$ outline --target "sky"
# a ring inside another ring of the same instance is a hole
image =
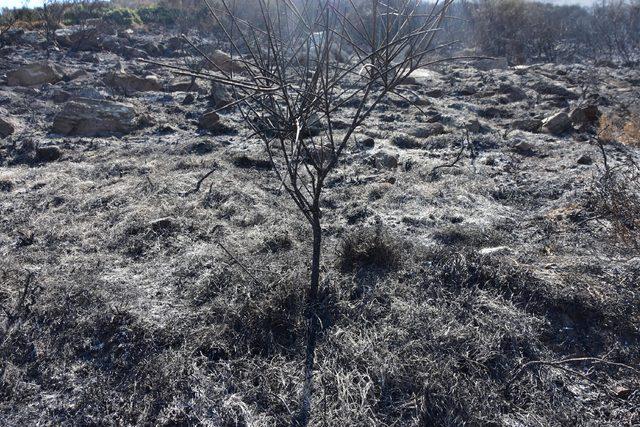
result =
[[[25,5],[33,7],[42,5],[44,0],[0,0],[0,8],[11,7],[9,8],[21,7]],[[549,0],[546,2],[557,4],[577,4],[588,5],[592,4],[594,0]]]
[[[10,8],[21,7],[25,5],[30,6],[38,6],[42,4],[44,2],[41,0],[0,0],[0,8],[4,8],[8,7]]]

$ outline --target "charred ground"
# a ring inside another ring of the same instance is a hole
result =
[[[492,62],[451,64],[421,72],[373,113],[328,184],[324,212],[326,224],[322,332],[318,346],[313,425],[632,425],[640,423],[640,311],[638,237],[638,104],[638,67],[538,64],[516,67]],[[48,60],[58,77],[33,87],[0,85],[0,118],[10,125],[0,148],[0,305],[3,309],[0,348],[0,423],[4,425],[129,425],[288,425],[299,392],[304,341],[303,289],[308,279],[309,229],[272,176],[263,148],[233,109],[221,113],[221,122],[209,125],[203,113],[231,97],[226,89],[177,78],[165,69],[133,59],[139,56],[185,60],[177,40],[143,31],[122,32],[101,43],[100,51],[65,49],[48,53],[33,46],[35,34],[28,31],[2,50],[0,74],[28,65]],[[126,103],[134,111],[130,129],[117,136],[78,136],[55,133],[61,111],[87,100]],[[453,162],[463,145],[467,145],[454,167],[433,168]],[[350,116],[348,106],[336,120],[337,127]],[[196,193],[195,183],[213,169]]]

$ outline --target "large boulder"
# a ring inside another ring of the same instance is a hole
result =
[[[104,80],[107,85],[120,91],[129,94],[136,92],[151,91],[162,91],[163,87],[157,76],[149,75],[141,77],[123,72],[115,72],[107,75]]]
[[[137,113],[132,105],[124,103],[92,99],[80,98],[66,103],[61,111],[55,117],[52,131],[56,134],[86,136],[105,136],[115,134],[124,134],[129,133],[136,129],[138,125]]]
[[[559,112],[544,119],[542,123],[542,128],[549,133],[555,135],[561,134],[568,130],[572,128],[571,121],[567,113],[563,112]]]
[[[64,76],[63,71],[53,63],[45,61],[46,62],[37,62],[25,65],[19,68],[12,70],[7,73],[7,84],[10,86],[35,86],[47,83],[56,83],[62,80]]]

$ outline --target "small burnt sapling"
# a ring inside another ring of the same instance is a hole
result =
[[[232,12],[233,7],[223,0],[215,5],[204,0],[216,25],[226,37],[230,60],[244,65],[238,69],[224,67],[185,38],[186,42],[203,57],[214,74],[163,64],[177,72],[229,87],[235,101],[230,105],[225,103],[225,108],[238,107],[244,121],[262,141],[270,164],[280,185],[291,198],[311,227],[312,252],[309,285],[306,291],[307,336],[303,385],[298,410],[292,417],[292,425],[305,426],[310,422],[315,351],[320,324],[319,291],[323,232],[322,197],[328,175],[334,170],[353,139],[354,133],[386,97],[392,93],[417,69],[441,60],[433,60],[432,54],[447,46],[435,40],[452,0],[427,5],[415,0],[401,0],[393,5],[377,0],[339,4],[326,0],[318,2],[258,1],[260,12],[257,24],[245,21]],[[347,108],[351,109],[348,122],[336,126],[335,117]]]

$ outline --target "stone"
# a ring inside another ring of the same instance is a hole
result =
[[[62,80],[64,76],[64,74],[60,68],[52,63],[44,61],[46,62],[37,62],[25,65],[19,68],[12,70],[7,73],[7,82],[8,86],[35,86],[47,83],[56,83]]]
[[[577,163],[581,165],[589,165],[593,164],[593,160],[591,156],[588,154],[584,154],[578,158]]]
[[[415,128],[410,131],[411,135],[418,138],[426,138],[431,136],[443,134],[446,132],[444,126],[440,123],[428,123],[426,124]]]
[[[221,121],[220,117],[215,110],[209,110],[200,116],[198,123],[199,128],[206,130],[215,134],[219,134],[232,133],[233,129],[225,123]]]
[[[373,155],[372,159],[374,167],[382,169],[382,168],[387,169],[395,169],[398,165],[398,155],[393,155],[384,151],[380,151]]]
[[[66,103],[61,111],[55,116],[52,131],[56,134],[86,136],[106,136],[116,134],[128,134],[137,128],[138,124],[136,111],[132,105],[124,103],[83,98],[79,98]]]
[[[498,88],[497,92],[506,96],[509,102],[517,102],[525,99],[528,97],[525,91],[522,89],[513,85],[505,83],[501,83]]]
[[[365,148],[369,149],[374,147],[375,146],[375,142],[373,138],[369,137],[361,141],[359,141],[359,145]]]
[[[577,99],[579,96],[575,93],[560,85],[554,82],[549,79],[541,79],[533,84],[531,87],[537,92],[542,95],[553,95],[568,99]]]
[[[4,114],[4,112],[0,111],[0,138],[5,138],[9,136],[15,132],[17,127],[14,121],[10,119],[2,117]]]
[[[164,217],[151,221],[149,225],[154,232],[159,233],[170,231],[178,227],[174,218],[168,217]]]
[[[482,248],[477,252],[481,255],[488,255],[505,254],[511,252],[511,248],[507,246],[499,246],[495,247],[490,247]]]
[[[457,95],[464,96],[468,96],[475,95],[478,91],[476,87],[472,85],[466,85],[457,90],[456,93]]]
[[[437,88],[436,89],[432,89],[425,92],[425,95],[432,98],[441,98],[444,94],[442,90]]]
[[[520,119],[512,122],[510,126],[514,129],[520,130],[528,132],[535,132],[539,131],[539,130],[542,125],[542,121],[538,119]]]
[[[209,101],[210,105],[216,108],[222,108],[232,103],[233,99],[232,95],[226,86],[214,82],[211,85],[211,90],[209,94]]]
[[[468,121],[465,125],[465,129],[470,132],[473,133],[479,133],[482,131],[482,127],[480,123],[477,119],[473,119]]]
[[[193,92],[204,93],[207,91],[196,81],[194,81],[190,78],[180,78],[171,81],[167,86],[166,89],[169,92]]]
[[[163,89],[162,85],[156,76],[152,75],[141,77],[132,74],[120,72],[114,72],[106,76],[104,80],[106,84],[127,94],[138,92],[151,91],[162,91]]]
[[[400,85],[417,85],[419,84],[415,77],[409,76],[407,76],[401,80],[399,84]]]
[[[80,51],[96,51],[100,49],[101,45],[101,33],[96,27],[90,27],[86,28],[63,28],[56,30],[54,34],[56,42],[61,46]]]
[[[63,103],[69,100],[72,96],[70,93],[61,89],[54,89],[54,90],[51,97],[52,101],[57,104]]]
[[[480,59],[474,62],[473,65],[476,69],[483,71],[488,71],[498,69],[503,70],[508,69],[509,65],[508,61],[506,57],[500,57],[496,58],[488,58]]]
[[[626,399],[630,397],[633,392],[633,390],[627,387],[621,386],[616,386],[613,390],[614,394],[619,398],[622,399]]]
[[[216,71],[222,71],[227,73],[234,72],[240,72],[244,70],[244,65],[239,61],[233,58],[228,54],[218,49],[211,50],[209,46],[203,49],[201,46],[201,50],[206,54],[208,59],[203,59],[200,65],[206,69]]]
[[[558,135],[563,133],[571,128],[571,121],[567,113],[563,112],[559,112],[546,118],[542,122],[542,128],[549,133],[554,135]]]
[[[208,111],[201,115],[198,122],[200,128],[210,130],[215,128],[220,122],[220,116],[215,111],[211,110],[212,111]]]
[[[569,114],[569,117],[573,126],[580,129],[584,128],[597,122],[600,117],[601,113],[596,105],[587,105],[585,106],[577,107],[571,110]]]
[[[195,96],[194,95],[189,93],[189,94],[186,95],[182,102],[182,105],[188,105],[193,104],[195,100]]]
[[[40,147],[36,149],[35,156],[35,160],[39,162],[49,162],[57,160],[62,156],[62,152],[60,148],[56,146],[49,146],[45,147]]]
[[[522,154],[528,154],[532,153],[534,149],[534,145],[533,144],[529,142],[524,140],[520,140],[514,144],[513,149],[518,152]]]

